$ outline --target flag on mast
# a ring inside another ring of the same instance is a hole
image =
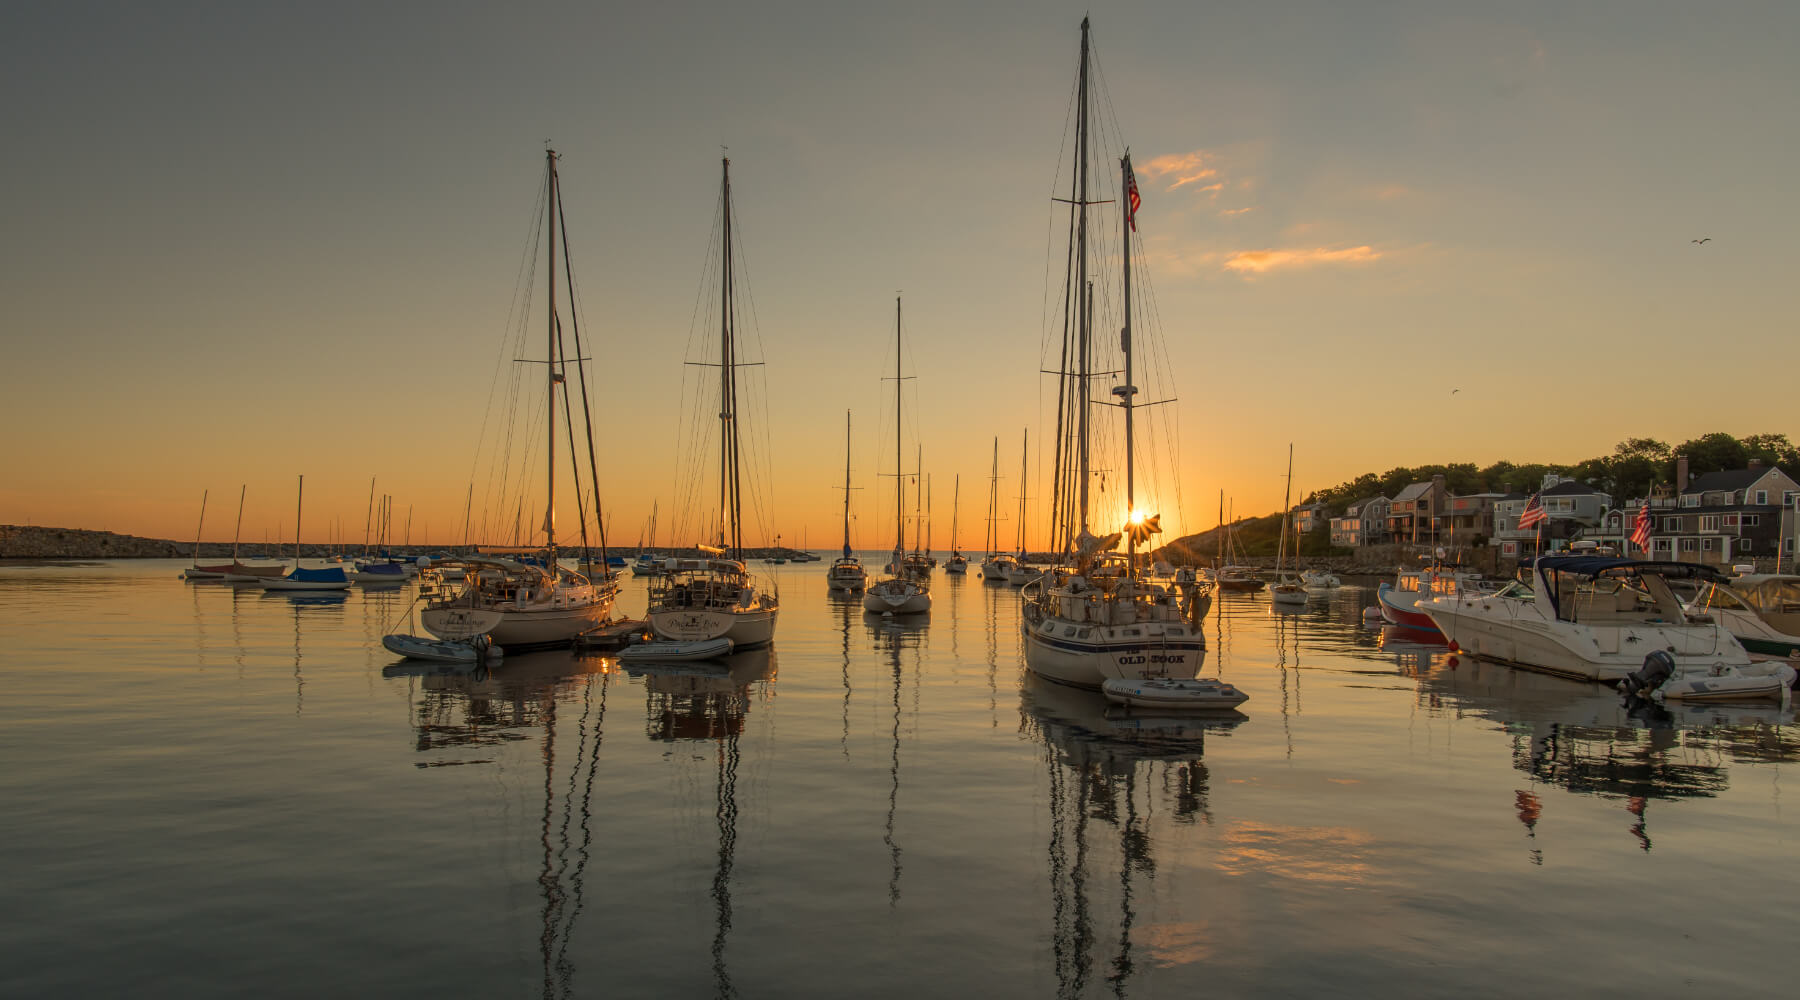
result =
[[[1141,198],[1135,178],[1135,174],[1130,165],[1128,157],[1125,166],[1127,193],[1129,205],[1128,221],[1132,232],[1136,232],[1135,221],[1135,216],[1141,205]]]

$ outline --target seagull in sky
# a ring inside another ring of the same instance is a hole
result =
[[[1710,241],[1710,237],[1707,238],[1691,239],[1690,242],[1697,245],[1703,244]]]
[[[1460,388],[1453,388],[1451,391],[1452,394],[1460,393]]]

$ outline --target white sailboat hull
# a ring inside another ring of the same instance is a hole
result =
[[[613,601],[607,599],[584,605],[535,609],[453,606],[428,608],[420,612],[420,622],[425,629],[440,638],[458,639],[481,634],[488,634],[496,644],[506,647],[540,646],[570,643],[580,633],[603,623],[608,619]]]
[[[1205,656],[1204,637],[1183,627],[1180,635],[1170,635],[1166,624],[1146,623],[1129,626],[1097,626],[1052,616],[1033,626],[1022,623],[1026,665],[1032,672],[1052,681],[1078,687],[1098,689],[1109,679],[1133,680],[1164,676],[1181,679],[1195,678]]]
[[[865,610],[872,613],[915,614],[930,612],[932,605],[930,592],[917,592],[895,593],[885,592],[878,587],[869,589],[862,598]]]
[[[695,642],[723,638],[731,640],[734,650],[769,644],[773,638],[778,611],[770,608],[720,609],[654,608],[647,613],[648,624],[658,637],[677,642]]]

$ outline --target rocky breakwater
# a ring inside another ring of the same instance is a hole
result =
[[[192,553],[193,543],[180,544],[164,539],[153,539],[102,531],[35,526],[0,525],[0,559],[95,559],[184,557]]]

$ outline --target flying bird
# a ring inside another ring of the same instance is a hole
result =
[[[1452,394],[1460,393],[1460,388],[1453,388],[1451,391]]]
[[[1697,245],[1707,243],[1705,242],[1710,242],[1710,237],[1707,238],[1691,239],[1690,242]]]

